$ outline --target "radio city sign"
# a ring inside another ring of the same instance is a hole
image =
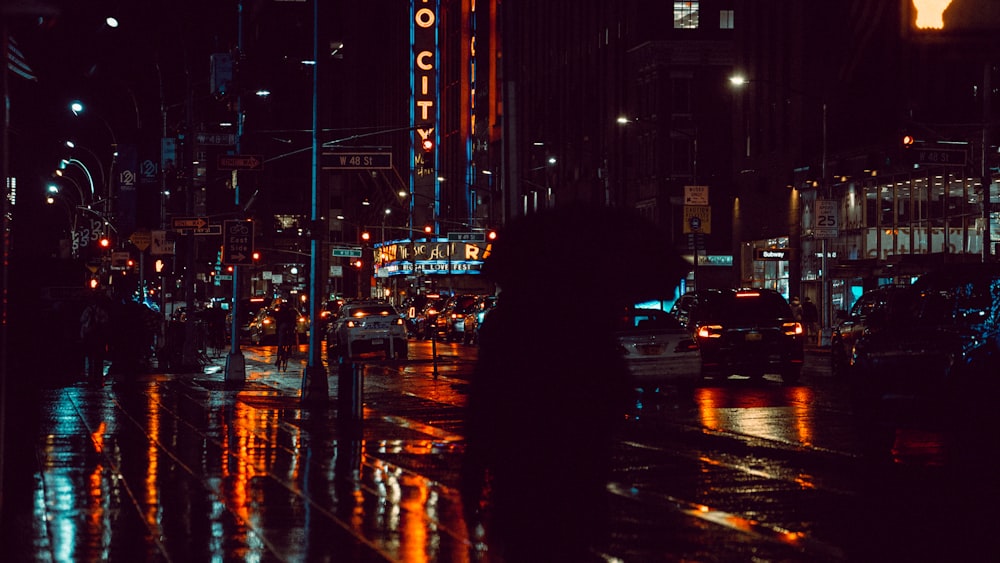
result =
[[[413,58],[411,67],[413,87],[414,120],[420,123],[433,123],[436,117],[437,85],[436,61],[437,39],[436,18],[437,0],[413,0],[412,5],[414,10],[412,22],[412,44]]]

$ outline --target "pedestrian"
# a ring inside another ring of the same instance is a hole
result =
[[[93,380],[101,380],[104,375],[104,363],[107,353],[111,335],[111,302],[107,295],[100,293],[95,293],[92,297],[90,302],[84,309],[80,318],[80,336],[85,356],[85,368],[87,377]]]
[[[797,321],[802,322],[803,308],[801,304],[800,300],[798,296],[793,296],[789,302],[792,312],[793,319]]]
[[[472,535],[482,526],[493,554],[509,562],[598,561],[610,537],[610,503],[607,487],[611,474],[614,440],[627,408],[629,396],[628,373],[614,334],[617,320],[627,304],[636,302],[638,283],[607,268],[577,284],[566,284],[555,302],[545,289],[562,277],[561,268],[553,268],[549,248],[539,247],[540,233],[577,232],[585,224],[596,245],[612,240],[658,240],[658,232],[633,215],[598,207],[569,206],[528,216],[510,224],[484,265],[483,273],[501,287],[497,303],[480,327],[478,360],[469,391],[466,420],[466,447],[461,476],[462,509]],[[687,263],[651,248],[648,255],[650,267],[663,267],[661,285],[649,291],[672,291],[662,280],[683,277]],[[541,309],[561,321],[543,338],[525,338],[524,319],[534,318]],[[593,300],[596,291],[603,291],[602,299]]]
[[[807,296],[805,299],[801,309],[801,319],[805,329],[807,337],[813,337],[818,336],[819,330],[819,316],[817,307],[811,300],[811,298]]]
[[[276,328],[277,343],[279,352],[276,359],[276,365],[280,365],[282,361],[287,359],[287,357],[283,357],[281,353],[290,353],[291,346],[297,345],[295,328],[298,318],[297,311],[286,302],[278,305],[274,312]]]

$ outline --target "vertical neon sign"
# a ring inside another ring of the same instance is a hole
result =
[[[438,75],[438,0],[411,0],[411,105],[410,118],[412,130],[411,135],[411,154],[412,160],[410,190],[410,229],[419,228],[436,222],[439,213],[440,196],[436,170],[436,157],[438,149],[437,123],[439,114]],[[430,140],[433,148],[428,151],[423,148],[423,140]],[[418,203],[417,199],[433,201],[433,207]]]

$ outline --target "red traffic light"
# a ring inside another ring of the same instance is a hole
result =
[[[261,256],[260,252],[256,251],[255,250],[252,254],[252,260],[255,261],[255,262],[260,260]]]
[[[370,233],[366,231],[361,233],[361,239],[365,241],[369,241],[370,239]]]
[[[902,144],[907,147],[912,146],[915,140],[913,136],[908,134],[903,136],[902,140]]]
[[[110,248],[111,244],[111,243],[110,239],[106,236],[102,236],[98,241],[98,245],[102,248]]]
[[[497,237],[497,232],[492,230],[487,232],[487,240],[494,241]]]
[[[423,138],[421,141],[421,147],[424,152],[431,152],[434,148],[434,143],[433,139],[427,138]]]

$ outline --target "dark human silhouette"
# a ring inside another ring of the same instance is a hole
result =
[[[111,336],[111,301],[105,293],[96,292],[91,298],[89,302],[82,312],[80,319],[80,337],[84,353],[87,377],[92,380],[101,380],[104,375],[103,365],[106,358]]]
[[[806,297],[801,308],[801,320],[804,326],[807,336],[811,339],[816,338],[819,332],[819,313],[817,307],[810,297]]]
[[[471,386],[466,422],[467,447],[462,472],[463,505],[470,531],[483,522],[491,551],[506,561],[597,561],[609,533],[607,484],[611,473],[615,432],[624,415],[628,395],[627,370],[616,346],[613,329],[624,307],[643,294],[671,292],[688,265],[666,253],[667,239],[657,230],[627,212],[600,207],[570,206],[511,222],[499,236],[484,264],[484,273],[500,285],[498,304],[481,326],[479,358]],[[641,263],[642,273],[629,270]]]

